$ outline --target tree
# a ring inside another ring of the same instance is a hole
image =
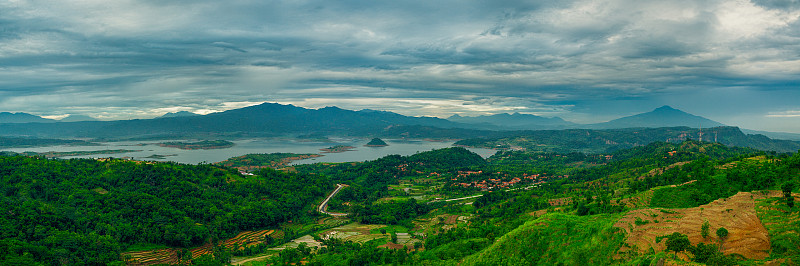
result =
[[[692,244],[688,239],[687,235],[675,232],[667,237],[666,245],[668,250],[674,251],[676,254],[684,250]]]
[[[794,205],[794,198],[791,194],[792,190],[794,190],[795,185],[793,181],[788,181],[781,186],[784,197],[789,207],[793,207]]]
[[[712,244],[707,245],[703,243],[697,243],[696,247],[692,247],[691,250],[692,254],[694,254],[694,261],[701,263],[708,263],[708,261],[717,256],[720,256],[717,246]]]
[[[394,232],[392,232],[391,235],[391,240],[393,243],[397,243],[397,234]]]
[[[577,215],[582,216],[590,214],[590,209],[582,202],[578,205],[577,210]]]
[[[387,232],[385,228],[381,228],[380,230],[381,234],[384,234],[384,236]]]
[[[706,221],[702,224],[701,229],[701,235],[704,239],[708,238],[710,229],[710,225],[708,221]]]
[[[727,229],[723,227],[720,227],[716,232],[717,237],[721,240],[723,240],[729,233]]]
[[[728,235],[729,234],[728,230],[723,227],[720,227],[716,232],[716,234],[720,243],[720,244],[719,248],[721,249],[722,248],[722,244],[724,240]]]

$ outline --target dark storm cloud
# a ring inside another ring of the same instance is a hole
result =
[[[785,10],[793,9],[795,10],[800,9],[800,0],[755,0],[754,3],[761,6],[772,9]]]
[[[0,4],[0,109],[45,115],[82,114],[111,119],[156,116],[169,111],[182,110],[206,113],[267,101],[297,104],[308,107],[338,106],[390,110],[411,115],[487,114],[513,111],[560,116],[586,123],[644,111],[667,104],[731,124],[746,124],[751,121],[795,113],[800,107],[777,100],[767,94],[799,98],[800,50],[800,9],[796,0],[712,1],[637,1],[631,0],[575,1],[128,1],[67,2],[35,1],[8,1]],[[692,99],[717,95],[730,101],[690,105],[680,99]],[[733,110],[726,105],[740,102],[742,94],[752,101],[749,106]]]

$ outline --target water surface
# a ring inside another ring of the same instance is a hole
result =
[[[136,160],[165,161],[171,161],[190,164],[219,162],[232,157],[255,153],[308,153],[325,155],[320,157],[296,161],[292,164],[305,164],[321,162],[351,162],[371,160],[394,154],[404,155],[404,156],[431,150],[452,147],[453,141],[439,142],[416,140],[400,140],[384,139],[390,146],[382,147],[364,147],[370,139],[334,139],[335,143],[327,142],[303,142],[291,140],[258,139],[232,141],[237,145],[229,148],[205,150],[185,150],[167,147],[161,147],[156,144],[166,141],[139,141],[103,142],[96,146],[56,146],[29,148],[11,148],[3,150],[21,153],[27,151],[38,152],[47,152],[52,151],[59,152],[82,151],[113,150],[121,149],[142,151],[112,154],[101,154],[61,157],[65,158],[130,158]],[[320,149],[327,148],[336,145],[355,146],[352,151],[337,153],[323,153]],[[496,151],[489,149],[469,149],[485,158],[493,155]],[[163,158],[146,158],[153,155],[167,156]]]

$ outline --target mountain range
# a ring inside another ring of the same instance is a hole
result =
[[[92,121],[99,121],[99,120],[89,116],[83,115],[68,115],[67,117],[63,118],[61,120],[57,120],[60,122],[73,122]]]
[[[47,119],[34,115],[20,112],[16,113],[6,112],[0,112],[0,123],[39,123],[56,122],[56,120]]]
[[[177,112],[172,112],[168,113],[156,118],[163,118],[180,117],[199,116],[199,114],[191,113],[193,112],[183,111],[179,111]]]
[[[176,115],[154,119],[144,119],[109,121],[92,121],[61,123],[0,123],[0,135],[12,136],[72,138],[119,139],[144,138],[182,138],[196,136],[249,137],[263,137],[318,133],[322,134],[363,136],[373,134],[393,125],[409,125],[432,126],[443,128],[465,127],[464,125],[433,117],[410,117],[390,112],[370,110],[355,111],[332,107],[317,109],[310,109],[274,103],[265,103],[258,105],[204,115]]]
[[[725,126],[724,124],[703,117],[690,114],[673,108],[669,106],[662,106],[650,112],[629,116],[613,120],[604,123],[592,124],[588,128],[614,129],[617,128],[634,128],[643,127],[647,128],[666,127],[675,127],[684,126],[696,128],[705,128]]]
[[[724,126],[724,124],[666,106],[659,107],[653,111],[595,124],[576,124],[557,117],[547,118],[529,114],[499,114],[490,116],[464,117],[455,115],[445,119],[430,117],[410,117],[391,112],[365,109],[359,111],[347,110],[336,107],[312,109],[274,103],[265,103],[248,107],[203,115],[186,112],[169,113],[156,119],[144,119],[109,121],[95,121],[61,122],[23,113],[0,113],[0,135],[48,138],[88,138],[100,140],[184,138],[191,137],[228,137],[232,138],[257,137],[295,136],[304,134],[358,136],[375,136],[461,138],[506,136],[520,130],[565,129],[600,129],[677,127],[681,126],[706,128]],[[781,134],[786,138],[797,134]]]
[[[499,128],[509,130],[531,130],[554,129],[577,128],[602,129],[634,128],[647,127],[651,128],[688,126],[689,127],[713,127],[726,126],[723,124],[703,117],[690,114],[673,108],[669,106],[662,106],[650,112],[643,113],[616,119],[607,122],[591,124],[579,124],[563,120],[559,117],[548,118],[530,114],[522,114],[518,113],[508,114],[507,113],[488,116],[465,117],[457,115],[454,115],[446,119],[454,122],[470,124],[476,127],[491,128],[495,129]]]
[[[566,121],[559,117],[548,118],[530,114],[524,114],[516,113],[510,114],[505,113],[488,116],[479,116],[473,117],[454,115],[446,119],[450,121],[459,123],[470,124],[489,129],[497,129],[498,127],[507,129],[520,130],[549,129],[573,127],[578,126],[578,124]]]

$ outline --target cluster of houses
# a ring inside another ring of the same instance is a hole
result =
[[[409,164],[401,164],[397,166],[396,165],[396,169],[400,171],[401,172],[407,172],[408,170]],[[417,170],[415,172],[418,174],[422,174],[425,172]],[[424,163],[420,163],[422,162],[416,164],[420,165],[424,165]]]
[[[545,176],[546,174],[530,174],[532,175],[525,174],[521,177],[515,177],[508,181],[504,181],[501,179],[493,178],[489,178],[481,181],[463,182],[454,183],[453,185],[466,188],[473,187],[483,190],[504,189],[510,188],[524,180],[529,180],[532,182],[525,182],[534,185],[543,183],[551,177]],[[482,171],[473,172],[471,171],[459,171],[458,177],[465,177],[471,175],[481,174]],[[558,176],[558,178],[564,178],[569,176]],[[459,178],[453,178],[454,181]]]

